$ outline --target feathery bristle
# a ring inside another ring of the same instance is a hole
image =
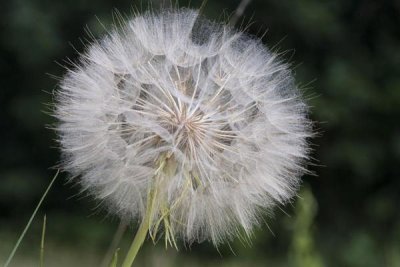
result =
[[[251,235],[253,227],[260,222],[260,211],[288,201],[296,193],[309,150],[306,138],[311,135],[311,123],[307,118],[307,108],[296,87],[289,67],[277,59],[277,55],[267,49],[255,38],[224,25],[211,22],[200,17],[195,10],[179,9],[139,15],[128,21],[121,28],[113,30],[99,42],[93,43],[83,55],[77,67],[68,71],[58,89],[55,115],[59,121],[57,128],[64,158],[64,168],[72,174],[79,183],[97,199],[106,202],[110,211],[126,219],[137,220],[143,218],[148,205],[148,193],[152,191],[152,228],[150,233],[155,235],[162,227],[171,243],[175,241],[171,235],[179,236],[188,242],[210,240],[217,244],[233,237],[241,230]]]

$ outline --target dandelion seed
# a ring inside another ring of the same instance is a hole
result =
[[[66,74],[56,95],[57,99],[55,114],[59,121],[57,128],[64,159],[64,168],[89,192],[98,200],[107,204],[108,209],[125,220],[145,222],[149,234],[155,241],[160,233],[164,232],[165,242],[175,247],[177,236],[188,242],[210,240],[216,245],[231,239],[242,231],[251,236],[253,227],[262,222],[261,211],[286,202],[293,197],[299,185],[300,177],[305,171],[304,164],[308,156],[307,138],[311,135],[311,124],[307,117],[307,108],[295,86],[292,74],[287,65],[282,62],[258,40],[229,26],[208,21],[199,16],[198,10],[180,9],[138,15],[112,31],[100,41],[93,43],[81,57],[80,63]]]

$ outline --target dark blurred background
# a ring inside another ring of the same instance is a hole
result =
[[[293,64],[298,84],[304,90],[312,109],[312,117],[320,134],[313,141],[315,165],[310,168],[318,175],[305,177],[299,199],[290,205],[276,209],[274,217],[266,219],[268,224],[256,232],[251,245],[243,244],[238,240],[217,250],[207,243],[186,248],[182,245],[178,253],[171,249],[165,250],[162,243],[155,246],[147,242],[139,257],[139,266],[298,266],[302,267],[339,266],[369,267],[376,266],[400,266],[400,6],[400,2],[387,0],[337,0],[333,1],[309,0],[288,1],[274,0],[252,0],[237,24],[249,25],[248,32],[260,36],[267,31],[263,39],[266,45],[284,53],[282,57]],[[60,66],[68,58],[74,60],[84,48],[87,26],[95,36],[101,36],[105,31],[98,20],[107,26],[113,24],[113,8],[130,15],[132,8],[148,7],[148,1],[117,0],[111,1],[89,0],[1,0],[0,5],[0,141],[0,263],[4,262],[55,171],[51,169],[59,160],[54,131],[45,128],[54,121],[46,112],[52,100],[51,93],[58,81],[51,75],[62,76],[65,70]],[[65,175],[60,175],[17,253],[11,266],[38,266],[42,216],[47,213],[45,253],[45,266],[99,266],[118,225],[118,220],[95,210],[95,203],[89,198],[77,196],[78,188],[65,183]],[[226,19],[239,5],[239,0],[209,0],[203,11],[208,18],[219,20]],[[120,247],[123,256],[135,231],[134,225],[125,234]],[[202,2],[191,0],[190,7],[200,7]],[[153,0],[153,6],[157,7],[161,2]],[[180,1],[180,6],[188,6],[188,2]]]

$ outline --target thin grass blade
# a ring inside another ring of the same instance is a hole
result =
[[[48,193],[54,182],[58,176],[59,172],[59,170],[58,169],[55,175],[51,181],[48,186],[37,205],[28,222],[20,236],[15,245],[6,262],[4,265],[4,267],[8,267],[14,256],[27,231],[28,230],[40,207],[45,198]]]
[[[46,228],[46,216],[45,214],[43,219],[42,234],[41,239],[40,256],[40,267],[44,267],[44,244]]]

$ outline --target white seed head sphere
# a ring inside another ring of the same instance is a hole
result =
[[[277,59],[277,55],[265,48],[259,40],[225,25],[212,22],[199,17],[198,11],[186,9],[144,13],[136,16],[111,32],[102,39],[90,45],[75,68],[70,69],[63,79],[56,95],[55,114],[59,121],[57,128],[63,156],[64,169],[71,173],[84,189],[108,207],[109,211],[131,221],[140,221],[150,211],[150,233],[156,234],[159,229],[165,231],[168,236],[177,236],[188,242],[210,240],[216,245],[244,231],[249,234],[261,220],[261,211],[286,202],[296,193],[308,154],[307,138],[311,133],[311,124],[307,117],[307,107],[301,99],[288,66]]]

